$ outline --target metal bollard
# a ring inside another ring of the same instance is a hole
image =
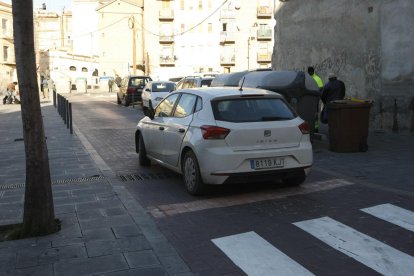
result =
[[[73,134],[73,130],[72,119],[72,105],[73,104],[69,103],[69,113],[70,129],[70,134]]]
[[[70,101],[66,100],[66,124],[68,129],[69,127],[69,120],[70,116],[69,112],[70,114],[69,107],[69,102]]]

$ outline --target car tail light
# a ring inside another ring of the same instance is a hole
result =
[[[310,133],[310,129],[309,125],[306,121],[304,122],[298,126],[300,130],[302,133],[303,134],[308,134]]]
[[[135,92],[137,90],[134,88],[130,88],[132,87],[128,88],[126,92],[127,94],[131,94]]]
[[[225,138],[230,132],[230,130],[229,129],[220,127],[207,125],[200,126],[202,133],[204,139],[225,139]]]

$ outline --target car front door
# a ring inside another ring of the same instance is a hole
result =
[[[164,140],[163,145],[163,160],[168,164],[175,167],[178,165],[179,158],[182,142],[185,136],[193,117],[194,110],[197,99],[197,96],[192,94],[183,93],[179,99],[175,107],[173,115],[171,117],[165,118]]]
[[[166,120],[171,116],[175,103],[178,98],[180,94],[171,94],[166,98],[156,107],[154,118],[150,121],[145,122],[146,126],[147,137],[144,137],[147,153],[150,156],[156,159],[163,161],[162,154],[164,140],[165,130],[166,126],[165,125]]]

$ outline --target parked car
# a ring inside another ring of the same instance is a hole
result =
[[[117,92],[117,104],[124,104],[126,107],[132,103],[141,101],[141,95],[144,87],[148,82],[152,80],[149,76],[128,76],[123,78],[120,85],[118,85],[119,88]]]
[[[151,81],[146,84],[146,85],[143,90],[142,95],[142,103],[143,109],[146,109],[150,107],[156,107],[159,102],[167,95],[171,92],[175,90],[176,85],[174,82],[168,81]]]
[[[198,76],[189,76],[180,80],[177,84],[177,90],[180,89],[190,88],[203,87],[208,87],[210,86],[212,81],[214,78],[214,76],[202,76],[204,77]]]
[[[149,109],[145,112],[147,116],[140,120],[137,126],[135,136],[136,151],[139,155],[139,163],[144,166],[149,165],[153,161],[183,175],[186,189],[191,195],[198,195],[204,192],[207,184],[221,184],[225,183],[281,179],[287,184],[298,185],[305,181],[313,162],[312,146],[310,140],[308,123],[301,119],[280,94],[255,88],[242,89],[231,87],[187,89],[174,91],[164,98],[155,109]]]

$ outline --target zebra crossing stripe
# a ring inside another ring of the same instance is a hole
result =
[[[314,275],[302,266],[272,245],[253,231],[240,234],[213,239],[212,242],[218,247],[241,269],[248,275],[292,275],[296,276],[303,275]]]
[[[414,275],[414,258],[407,254],[397,250],[354,229],[347,226],[328,217],[321,218],[293,223],[298,227],[324,242],[330,246],[378,272],[384,275]]]
[[[394,205],[386,203],[388,204],[383,204],[367,208],[362,209],[360,210],[364,212],[381,219],[399,226],[408,230],[414,232],[414,212],[410,211]]]

